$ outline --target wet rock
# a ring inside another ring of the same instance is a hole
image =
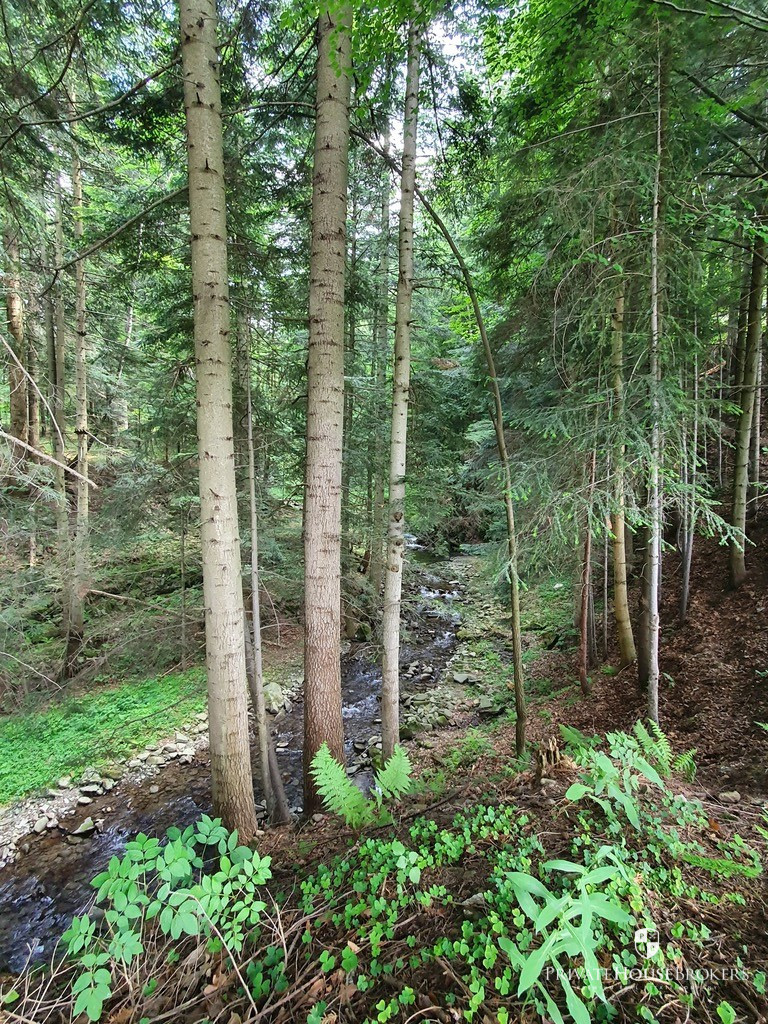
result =
[[[738,804],[741,800],[741,794],[737,791],[724,791],[719,794],[719,800],[724,803],[729,804]]]
[[[367,750],[367,745],[364,741],[358,740],[353,741],[353,749],[358,753],[363,753]]]
[[[91,817],[87,817],[79,826],[70,833],[70,837],[87,837],[94,834],[97,830],[96,824]]]

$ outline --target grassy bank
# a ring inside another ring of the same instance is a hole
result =
[[[147,743],[167,735],[190,719],[205,707],[205,673],[201,667],[141,681],[134,680],[99,692],[69,697],[42,710],[14,715],[0,722],[0,749],[4,754],[0,763],[0,806],[49,785],[62,775],[80,775],[86,767],[104,768],[117,758],[127,756]]]

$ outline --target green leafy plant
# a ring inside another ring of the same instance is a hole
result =
[[[343,766],[333,758],[325,742],[317,752],[312,762],[312,773],[319,793],[327,810],[342,817],[350,828],[358,828],[372,823],[381,812],[385,803],[398,800],[411,789],[411,764],[405,752],[398,746],[382,769],[375,775],[371,798],[366,798],[360,789],[349,778]]]

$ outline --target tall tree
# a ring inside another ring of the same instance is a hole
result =
[[[304,701],[304,812],[317,807],[318,798],[310,768],[315,754],[324,742],[338,761],[344,759],[340,657],[341,603],[341,503],[344,391],[344,303],[350,85],[351,81],[350,50],[351,8],[346,4],[320,15],[317,33],[316,112],[312,193],[312,233],[310,262],[309,337],[307,369],[307,418],[304,519],[305,591]]]
[[[411,320],[414,277],[414,205],[419,104],[420,26],[413,18],[408,26],[408,43],[398,242],[398,275],[395,320],[392,418],[390,449],[389,516],[383,610],[382,755],[384,760],[390,758],[399,739],[399,682],[400,618],[404,552],[407,439],[411,360]]]
[[[214,811],[229,828],[236,828],[246,842],[257,828],[250,762],[240,550],[234,456],[225,186],[215,0],[180,0],[180,21],[187,141],[197,407],[198,450],[210,748]]]
[[[89,560],[89,532],[90,526],[89,495],[88,356],[88,342],[86,330],[86,295],[85,260],[81,257],[75,261],[75,384],[76,388],[75,429],[77,444],[77,470],[75,523],[71,549],[72,572],[69,589],[68,637],[64,673],[68,677],[74,675],[84,638],[84,607],[88,586]],[[76,142],[72,157],[72,201],[74,221],[74,242],[78,252],[82,249],[84,233],[84,207],[82,166]]]
[[[763,235],[757,232],[753,242],[750,284],[748,300],[743,373],[740,391],[739,405],[741,410],[737,425],[734,460],[733,485],[732,524],[740,535],[732,539],[730,545],[730,580],[733,587],[739,587],[746,579],[745,538],[751,440],[755,419],[754,415],[762,338],[762,321],[765,275],[765,263],[766,245]]]
[[[10,398],[10,433],[25,444],[28,440],[28,385],[26,373],[24,312],[21,289],[19,242],[19,229],[16,221],[9,217],[6,223],[4,233],[5,263],[5,293],[7,323],[12,342],[10,350],[6,352]],[[23,462],[29,453],[18,445],[18,456]]]

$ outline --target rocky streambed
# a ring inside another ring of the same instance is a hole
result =
[[[80,779],[60,778],[47,793],[0,811],[0,970],[20,971],[28,963],[46,956],[73,916],[86,908],[93,894],[89,883],[135,833],[162,834],[170,825],[184,826],[212,809],[205,715],[199,716],[176,734],[101,772],[89,771]],[[453,605],[461,593],[471,562],[458,558],[421,568],[403,606],[406,641],[401,653],[402,735],[406,741],[425,731],[448,726],[456,708],[464,705],[468,674],[450,669],[460,617]],[[353,646],[343,655],[343,707],[349,773],[365,788],[370,777],[372,758],[380,748],[380,668],[371,659],[371,648]],[[278,760],[293,810],[300,812],[303,720],[300,678],[290,686],[269,694]]]

